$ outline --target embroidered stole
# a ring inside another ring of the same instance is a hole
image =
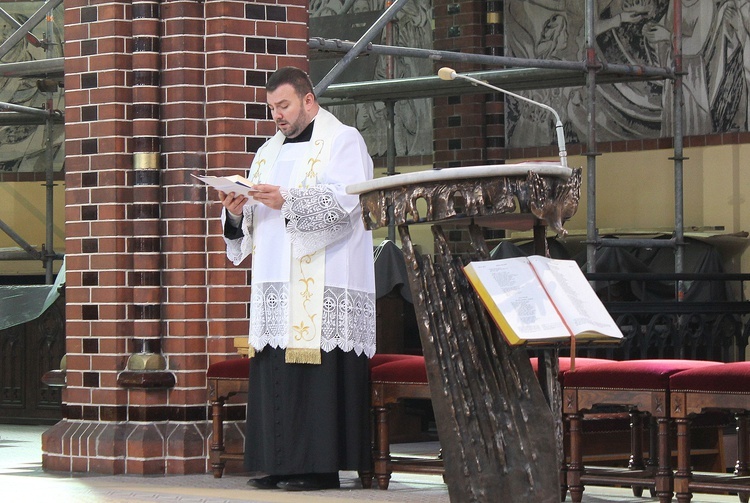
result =
[[[294,252],[294,244],[292,242],[290,278],[289,325],[287,345],[285,359],[287,363],[298,363],[321,364],[321,345],[325,266],[325,248],[300,257]],[[316,118],[308,149],[308,154],[295,162],[291,178],[290,186],[300,188],[308,187],[316,184],[319,176],[330,160],[332,134],[341,123],[333,115],[321,108]],[[249,179],[254,183],[266,183],[282,147],[285,137],[278,131],[257,153],[250,170]],[[254,350],[250,346],[250,356],[254,356]]]

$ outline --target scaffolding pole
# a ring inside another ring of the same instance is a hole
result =
[[[328,87],[365,48],[373,39],[381,33],[383,29],[395,16],[409,0],[395,0],[351,48],[346,53],[323,78],[314,88],[314,92],[316,96],[320,96]]]
[[[45,120],[50,114],[50,112],[46,110],[9,103],[0,102],[0,109],[7,110],[24,114],[33,115],[39,117],[45,117]]]
[[[0,59],[4,56],[20,41],[38,24],[47,17],[47,14],[64,1],[62,0],[48,0],[33,14],[12,34],[0,45]]]
[[[596,224],[596,157],[601,154],[597,153],[596,124],[596,74],[598,69],[595,45],[594,6],[594,0],[586,0],[585,13],[586,78],[587,98],[587,118],[588,126],[586,159],[587,159],[587,255],[586,267],[589,273],[596,272],[596,250],[598,239],[598,232]]]
[[[684,110],[683,97],[683,77],[682,44],[682,2],[678,0],[673,0],[674,15],[673,20],[673,33],[672,37],[674,69],[675,76],[673,88],[674,156],[675,214],[675,233],[674,237],[676,245],[675,256],[675,273],[682,273],[684,269],[684,219],[683,166],[684,156],[683,147],[684,123],[683,114]],[[685,292],[685,286],[683,281],[679,281],[677,287],[677,300],[683,300]]]
[[[46,165],[45,176],[46,225],[44,258],[45,274],[45,284],[53,284],[54,280],[53,270],[55,253],[54,248],[54,149],[53,141],[54,137],[54,113],[53,90],[57,90],[57,85],[53,81],[54,85],[50,84],[45,88],[47,118],[45,126],[45,161]],[[52,53],[52,43],[51,36],[53,29],[53,16],[51,12],[46,17],[47,23],[45,37],[46,56],[49,57]]]
[[[587,62],[582,62],[512,57],[458,52],[419,48],[403,47],[368,43],[358,53],[421,58],[436,61],[446,61],[515,68],[531,68],[565,70],[583,72],[587,71]],[[612,64],[604,62],[599,62],[599,72],[606,74],[617,74],[622,76],[668,78],[672,76],[672,72],[666,68],[643,65]],[[356,44],[352,42],[335,39],[327,39],[319,37],[311,37],[308,42],[308,48],[323,52],[348,52],[354,48]]]
[[[596,56],[594,23],[595,7],[594,0],[586,0],[586,43],[587,65],[588,117],[587,187],[587,272],[592,273],[596,272],[596,252],[599,247],[629,247],[674,248],[675,264],[675,273],[682,273],[684,268],[684,222],[683,137],[684,133],[682,83],[683,76],[682,61],[682,17],[680,0],[673,0],[672,37],[674,66],[672,70],[665,69],[673,80],[673,140],[674,154],[671,158],[674,162],[674,233],[672,239],[603,239],[598,236],[596,205],[596,159],[598,155],[596,141],[596,87],[602,83],[596,83],[602,63],[598,61]],[[684,283],[678,282],[676,296],[679,301],[684,297]]]
[[[32,61],[0,63],[0,77],[16,77],[20,78],[25,77],[27,78],[32,77],[64,78],[64,58],[59,57]]]

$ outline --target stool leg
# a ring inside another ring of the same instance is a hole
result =
[[[748,416],[746,412],[736,414],[737,427],[738,457],[735,467],[734,474],[738,476],[745,476],[750,475],[750,453],[748,449],[748,442],[750,435],[748,431]],[[739,497],[742,503],[747,503],[750,496],[750,492],[740,492]]]
[[[567,469],[567,473],[568,489],[570,493],[572,502],[577,503],[581,503],[584,487],[581,482],[581,477],[584,469],[582,456],[582,434],[581,430],[582,424],[582,415],[579,413],[569,415],[570,435],[570,462]]]
[[[674,476],[674,488],[678,503],[687,503],[691,500],[692,496],[689,486],[692,475],[690,460],[690,420],[687,418],[676,419],[677,435],[677,469]]]
[[[643,445],[643,439],[642,415],[637,409],[629,412],[630,418],[631,450],[631,455],[628,464],[629,470],[644,470]],[[631,488],[634,496],[641,497],[643,492],[644,487],[635,485]]]
[[[378,487],[383,490],[388,489],[389,481],[391,477],[390,462],[390,448],[388,418],[388,411],[387,406],[374,407],[375,413],[375,418],[376,438],[375,449],[373,453],[374,458],[373,462],[375,478],[377,479]]]
[[[655,478],[656,492],[658,498],[661,503],[667,503],[671,502],[673,494],[673,476],[671,468],[671,453],[669,439],[669,418],[657,417],[658,441],[658,452],[659,464]]]
[[[358,473],[363,489],[368,489],[372,488],[373,472],[369,471],[359,471]]]
[[[567,468],[566,457],[569,453],[570,450],[569,445],[569,436],[564,433],[569,430],[568,422],[564,416],[562,419],[563,433],[562,437],[563,441],[563,450],[560,468],[560,485],[561,497],[560,501],[565,501],[568,489],[567,482]],[[567,437],[568,442],[565,441]]]
[[[632,470],[643,470],[645,467],[643,455],[643,439],[642,414],[638,411],[632,411],[628,414],[630,415],[631,449],[631,455],[628,464],[628,468]]]
[[[647,416],[648,429],[649,456],[645,467],[655,476],[658,469],[658,437],[656,420],[652,415]],[[651,497],[656,497],[656,490],[653,486],[650,490]]]
[[[225,462],[220,458],[225,449],[224,442],[223,422],[224,418],[224,398],[218,398],[212,402],[212,437],[211,450],[213,459],[211,464],[214,478],[221,478],[225,467]]]

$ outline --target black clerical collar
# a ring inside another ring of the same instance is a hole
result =
[[[293,138],[286,137],[283,144],[291,143],[306,142],[310,141],[313,131],[314,119],[300,134]]]

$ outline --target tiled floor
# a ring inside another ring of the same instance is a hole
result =
[[[394,473],[389,490],[364,490],[357,487],[356,473],[341,472],[342,489],[316,492],[290,493],[278,490],[266,491],[252,489],[246,485],[247,476],[228,475],[216,480],[211,474],[199,475],[158,477],[116,476],[89,475],[84,477],[44,473],[41,468],[41,433],[47,428],[40,426],[0,425],[0,503],[131,503],[154,502],[209,503],[232,503],[236,502],[255,503],[338,503],[363,501],[413,503],[449,503],[448,492],[440,476]],[[583,503],[649,503],[656,500],[652,498],[634,498],[629,489],[587,487],[584,493]],[[695,495],[692,503],[723,502],[738,502],[737,496],[715,496]],[[512,503],[512,498],[504,498],[497,503]]]

